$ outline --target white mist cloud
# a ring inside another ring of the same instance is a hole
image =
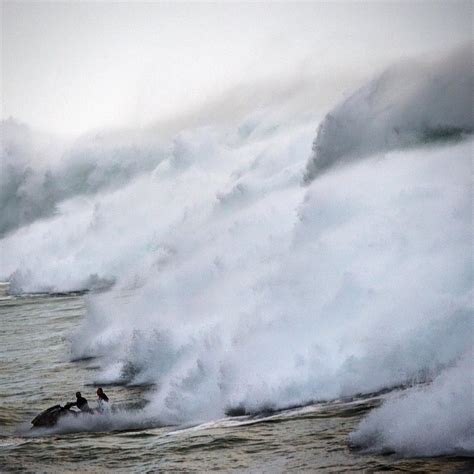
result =
[[[227,4],[128,2],[21,2],[7,1],[2,3],[2,115],[5,119],[11,115],[38,128],[74,135],[96,127],[127,125],[142,125],[192,109],[239,84],[297,75],[323,77],[323,85],[330,78],[333,86],[323,92],[334,100],[342,91],[341,76],[356,81],[400,57],[436,52],[471,39],[472,2],[349,3],[259,3]],[[320,87],[317,79],[313,87]]]

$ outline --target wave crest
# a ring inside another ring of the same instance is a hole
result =
[[[474,132],[474,115],[472,107],[472,91],[474,87],[474,75],[472,67],[472,49],[470,45],[460,49],[448,57],[431,63],[409,62],[392,67],[360,89],[326,115],[319,127],[316,139],[313,144],[313,153],[307,164],[304,180],[308,183],[315,179],[318,175],[334,166],[344,164],[375,153],[414,146],[435,141],[457,139]]]

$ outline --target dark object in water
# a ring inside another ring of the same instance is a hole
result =
[[[70,409],[69,403],[64,406],[58,405],[53,406],[42,412],[34,418],[31,422],[33,424],[33,428],[46,427],[51,427],[55,426],[61,417],[69,415],[74,416],[79,416],[80,412]]]

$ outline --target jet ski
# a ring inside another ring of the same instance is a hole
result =
[[[31,422],[34,428],[46,427],[47,428],[55,426],[58,423],[59,419],[65,416],[78,416],[83,414],[82,412],[71,409],[71,404],[67,402],[64,406],[58,405],[53,406],[45,410],[36,416]]]

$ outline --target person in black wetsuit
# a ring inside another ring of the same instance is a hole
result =
[[[77,406],[78,409],[83,412],[92,413],[92,411],[89,406],[86,398],[82,397],[81,393],[80,392],[76,392],[76,402],[69,403],[68,405],[71,406]]]

